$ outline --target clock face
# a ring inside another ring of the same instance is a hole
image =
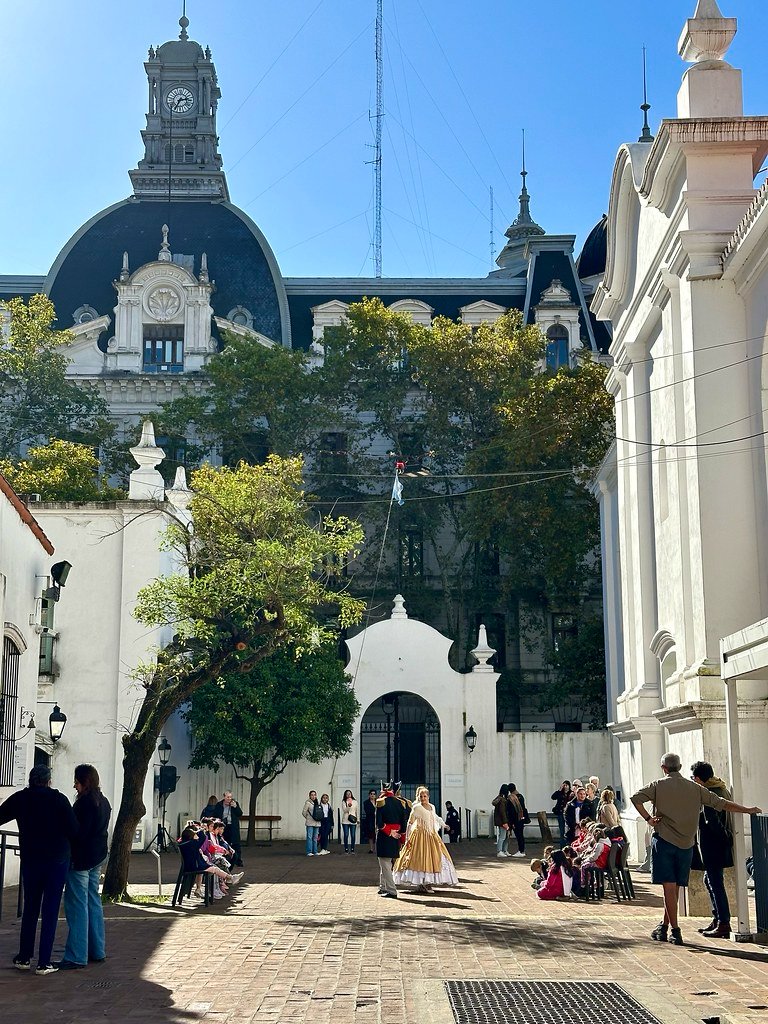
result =
[[[166,106],[175,114],[183,114],[189,112],[194,103],[194,97],[191,91],[187,87],[178,86],[169,90],[165,98]]]

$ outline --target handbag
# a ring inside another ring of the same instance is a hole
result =
[[[347,815],[347,819],[349,824],[356,824],[358,823],[358,819],[356,815],[351,813]]]

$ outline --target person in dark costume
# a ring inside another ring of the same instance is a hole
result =
[[[405,837],[409,813],[406,809],[405,802],[395,795],[400,787],[400,783],[390,781],[382,785],[382,791],[376,802],[376,849],[380,872],[379,896],[397,899],[397,891],[392,872],[393,863],[400,855],[401,843]]]

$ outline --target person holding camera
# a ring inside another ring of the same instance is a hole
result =
[[[315,790],[310,790],[302,811],[306,828],[306,856],[315,856],[319,855],[318,846],[318,839],[320,826],[324,816]]]
[[[221,801],[216,804],[210,813],[211,817],[220,820],[224,823],[223,837],[233,849],[235,856],[232,865],[243,866],[241,853],[240,822],[243,811],[235,799],[231,791],[226,791]]]
[[[358,804],[353,795],[352,791],[348,789],[344,793],[340,808],[345,854],[355,854],[355,849],[356,835],[359,818]]]

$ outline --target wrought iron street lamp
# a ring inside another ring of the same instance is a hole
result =
[[[474,751],[477,741],[477,733],[471,725],[465,734],[465,741],[470,754]]]

